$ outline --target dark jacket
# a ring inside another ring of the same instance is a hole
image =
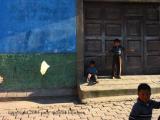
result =
[[[123,48],[120,44],[119,46],[113,46],[113,49],[112,47],[111,51],[113,54],[114,55],[121,55],[124,50],[125,50],[124,47]]]
[[[152,116],[152,111],[153,109],[157,109],[160,108],[160,102],[157,102],[153,100],[148,101],[150,102],[145,103],[138,99],[136,103],[134,105],[130,114],[129,119],[130,120],[151,120]]]

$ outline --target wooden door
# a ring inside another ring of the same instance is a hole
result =
[[[85,68],[86,68],[89,63],[90,60],[92,60],[96,61],[96,65],[98,70],[99,75],[107,75],[111,74],[112,59],[112,55],[109,52],[111,49],[113,45],[113,40],[117,38],[122,39],[122,28],[123,24],[122,17],[122,10],[120,5],[119,4],[99,3],[92,2],[92,3],[89,2],[85,4],[85,10],[84,8],[85,14],[85,19],[84,17],[85,23]]]
[[[145,16],[144,27],[145,31],[144,42],[144,72],[147,74],[159,74],[160,72],[160,5],[156,4],[152,5],[152,4],[144,7],[145,9]]]
[[[124,21],[125,30],[124,34],[125,36],[124,41],[125,39],[125,46],[126,50],[125,55],[125,62],[124,60],[125,66],[125,73],[128,74],[143,74],[144,63],[143,50],[144,52],[143,43],[144,45],[143,40],[144,31],[143,24],[143,5],[135,4],[128,4],[126,5],[125,6]]]
[[[113,45],[113,40],[117,38],[122,39],[122,44],[126,49],[126,50],[123,56],[123,74],[149,74],[160,73],[160,15],[160,11],[159,4],[151,4],[119,3],[95,2],[86,2],[84,8],[84,23],[85,29],[84,33],[85,37],[85,47],[84,51],[85,55],[85,70],[90,60],[96,60],[97,68],[99,72],[99,75],[106,75],[111,74],[112,56],[109,52]]]

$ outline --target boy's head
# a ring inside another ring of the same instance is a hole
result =
[[[119,39],[115,39],[114,42],[114,46],[119,46],[121,42]]]
[[[150,100],[151,93],[151,89],[149,85],[145,83],[141,83],[138,87],[138,97],[141,101],[146,103],[147,102]]]
[[[89,65],[90,67],[94,67],[95,65],[95,61],[91,60],[89,63]]]

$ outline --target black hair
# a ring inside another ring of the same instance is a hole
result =
[[[138,92],[140,92],[142,90],[146,90],[150,92],[151,92],[151,87],[146,83],[142,83],[140,84],[139,84],[138,88]]]
[[[96,61],[92,60],[88,63],[91,65],[91,64],[95,64],[95,62]]]
[[[118,39],[116,39],[115,38],[114,43],[118,42],[118,43],[122,42]]]

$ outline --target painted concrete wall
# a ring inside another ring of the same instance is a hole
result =
[[[55,88],[74,87],[76,84],[75,74],[76,48],[76,0],[0,0],[0,63],[0,77],[4,78],[4,82],[0,86],[0,90],[19,90],[26,89],[49,88]],[[45,76],[42,81],[42,77],[40,73],[40,65],[44,59],[50,66],[50,67]]]
[[[0,47],[0,53],[31,53],[36,52],[44,53],[49,52],[53,53],[62,52],[75,52],[76,47],[75,44],[76,41],[75,36],[76,32],[75,27],[76,6],[75,5],[76,0],[0,0],[0,38],[1,42]]]
[[[4,80],[0,86],[0,90],[23,90],[42,89],[62,88],[74,88],[76,84],[75,77],[75,59],[76,59],[74,54],[27,54],[19,55],[15,54],[9,55],[0,55],[0,76],[2,76]],[[40,69],[41,63],[44,59],[50,66],[45,75],[43,77],[40,73]]]

